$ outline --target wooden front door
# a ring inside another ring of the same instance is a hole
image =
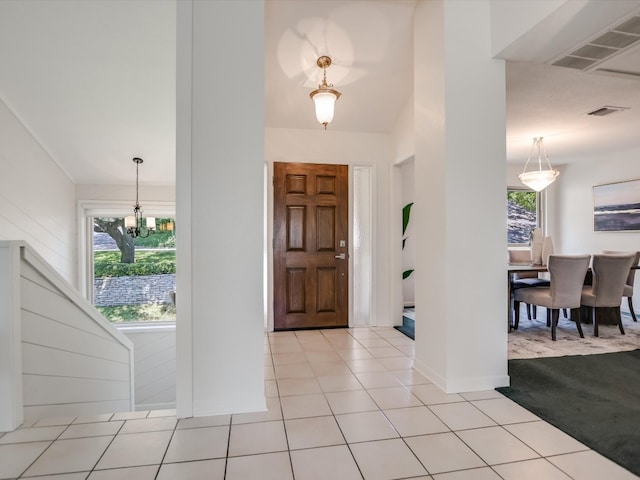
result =
[[[329,327],[348,327],[348,167],[344,165],[332,165],[281,163],[274,163],[274,326],[275,330]]]

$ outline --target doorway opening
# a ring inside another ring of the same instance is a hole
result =
[[[348,314],[345,326],[364,326],[375,325],[375,305],[373,299],[374,256],[375,241],[373,235],[374,230],[375,208],[374,196],[375,174],[374,166],[370,165],[348,166],[348,196],[348,232],[345,238],[337,238],[339,244],[339,240],[346,240],[344,249],[345,261],[348,271],[346,288],[348,301]],[[274,309],[275,299],[278,293],[273,281],[275,260],[274,249],[277,237],[274,226],[274,196],[275,190],[271,165],[265,163],[265,250],[264,254],[265,278],[264,288],[265,306],[265,331],[274,330]]]

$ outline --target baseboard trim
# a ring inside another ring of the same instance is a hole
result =
[[[176,402],[169,402],[167,403],[142,404],[137,404],[135,407],[135,411],[156,410],[172,409],[176,408]]]
[[[510,386],[510,379],[508,375],[501,375],[481,377],[445,378],[418,360],[414,360],[414,368],[420,373],[430,380],[447,394],[452,394],[469,392],[493,390],[498,387]]]

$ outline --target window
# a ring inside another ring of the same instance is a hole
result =
[[[93,278],[92,295],[94,306],[110,321],[119,323],[126,322],[175,321],[175,267],[176,263],[175,238],[175,220],[171,218],[156,218],[157,231],[144,238],[138,237],[134,239],[124,231],[124,217],[91,217],[87,219],[92,231],[91,252]]]
[[[530,235],[533,229],[541,224],[540,219],[540,200],[539,195],[536,191],[521,189],[513,189],[509,188],[507,191],[507,238],[509,245],[521,245],[528,244]]]

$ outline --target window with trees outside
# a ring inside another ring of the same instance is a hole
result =
[[[175,238],[175,220],[171,218],[156,218],[156,231],[143,238],[139,236],[134,239],[126,231],[123,217],[92,217],[92,221],[93,299],[94,306],[109,320],[116,323],[127,322],[145,322],[176,321],[175,300],[175,281],[176,261]]]
[[[529,243],[532,230],[540,224],[539,193],[531,190],[517,189],[507,189],[507,239],[509,245],[525,245]]]

